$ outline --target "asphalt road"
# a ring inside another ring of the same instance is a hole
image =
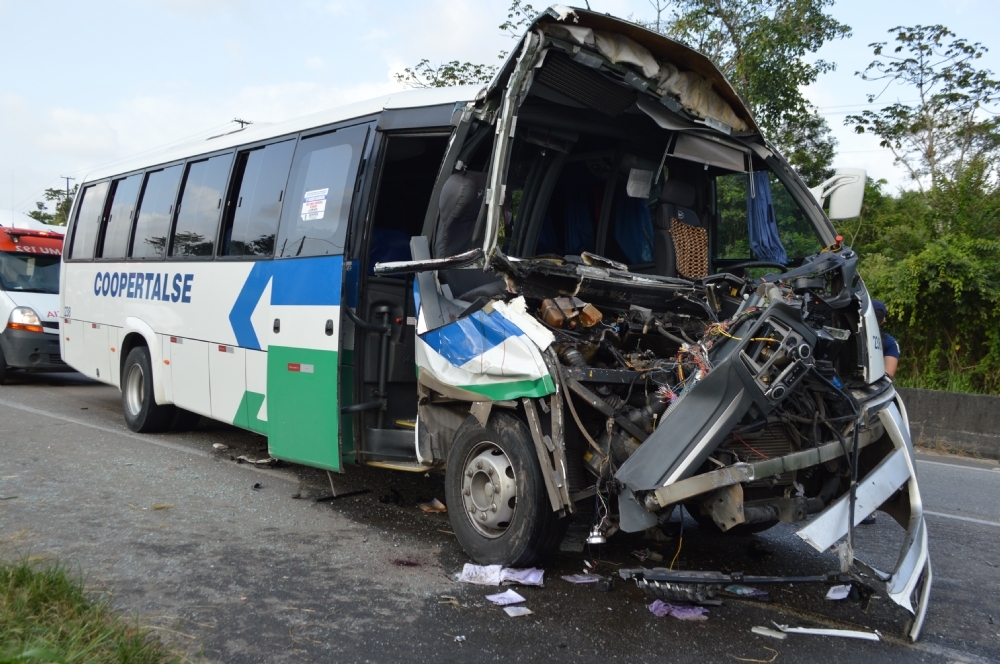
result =
[[[133,434],[123,425],[119,391],[72,375],[22,375],[0,391],[0,556],[54,558],[86,574],[90,588],[108,594],[119,609],[133,615],[181,651],[210,661],[241,662],[540,661],[714,662],[773,661],[1000,662],[1000,473],[997,464],[922,455],[919,470],[928,519],[935,582],[922,640],[911,645],[901,637],[908,615],[883,596],[874,599],[866,613],[856,601],[824,601],[825,587],[772,586],[770,603],[727,598],[702,623],[655,617],[645,608],[649,601],[636,587],[618,580],[609,592],[567,583],[560,576],[582,571],[584,555],[600,557],[599,572],[612,577],[621,565],[638,566],[628,552],[645,547],[670,558],[678,541],[644,542],[617,536],[596,552],[565,551],[547,564],[545,588],[518,588],[534,614],[512,619],[483,599],[494,589],[456,583],[452,576],[468,560],[451,533],[447,515],[421,513],[416,503],[443,495],[442,478],[362,467],[332,478],[338,493],[365,488],[371,493],[325,502],[312,500],[331,491],[326,473],[297,466],[263,469],[233,461],[237,455],[264,456],[261,437],[205,420],[193,433],[151,436]],[[835,570],[834,556],[814,553],[785,524],[748,539],[715,535],[686,519],[678,564],[687,569],[743,570],[749,573],[814,574]],[[883,514],[876,525],[859,528],[858,558],[891,569],[904,531]],[[796,634],[781,642],[752,634],[750,627],[772,623],[878,630],[884,637],[880,643]],[[570,531],[579,540],[585,523]]]

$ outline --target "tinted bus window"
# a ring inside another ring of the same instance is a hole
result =
[[[289,140],[259,149],[239,153],[230,192],[238,192],[227,201],[226,224],[222,240],[221,256],[269,256],[273,254],[275,240],[286,183],[296,140]]]
[[[232,153],[189,163],[185,174],[170,255],[178,257],[203,256],[213,256],[215,241],[229,168],[232,161]]]
[[[277,257],[314,256],[336,254],[343,254],[347,226],[354,186],[367,132],[366,125],[301,139],[297,151],[289,180],[287,203],[284,207],[276,253]]]
[[[138,191],[142,181],[142,174],[136,174],[123,179],[113,181],[111,188],[102,238],[99,244],[98,255],[102,258],[126,258],[129,238]]]
[[[132,244],[131,258],[164,258],[166,251],[166,242],[178,184],[182,169],[181,164],[157,171],[147,173],[139,207]]]
[[[73,242],[69,257],[71,259],[88,259],[93,258],[95,243],[99,232],[105,197],[109,186],[108,181],[84,188],[73,232]]]

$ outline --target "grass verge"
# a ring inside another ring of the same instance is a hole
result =
[[[90,600],[81,580],[69,574],[63,566],[51,563],[32,564],[24,560],[12,563],[0,562],[0,664],[35,664],[39,662],[68,663],[74,662],[107,663],[161,664],[180,661],[163,643],[133,621],[125,619],[114,611],[106,600]]]

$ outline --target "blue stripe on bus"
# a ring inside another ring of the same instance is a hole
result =
[[[343,260],[342,256],[257,261],[253,266],[229,314],[230,323],[240,347],[260,350],[261,346],[251,322],[251,316],[270,280],[272,284],[270,305],[312,306],[338,306],[341,301],[341,292]]]
[[[420,336],[429,346],[455,366],[461,366],[499,345],[509,338],[524,334],[519,328],[495,311],[488,314],[478,311],[470,316],[425,333]]]

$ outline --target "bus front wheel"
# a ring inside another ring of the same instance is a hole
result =
[[[126,358],[122,374],[122,402],[124,414],[127,425],[132,431],[142,433],[155,433],[164,431],[172,421],[175,407],[168,405],[157,405],[154,400],[152,366],[148,349],[144,346],[139,346],[132,349]]]
[[[448,458],[446,474],[446,495],[449,517],[457,538],[467,553],[478,563],[525,567],[536,563],[557,547],[566,529],[567,519],[559,519],[551,508],[540,467],[528,427],[512,414],[494,411],[486,426],[481,426],[474,416],[467,419],[456,433]]]

